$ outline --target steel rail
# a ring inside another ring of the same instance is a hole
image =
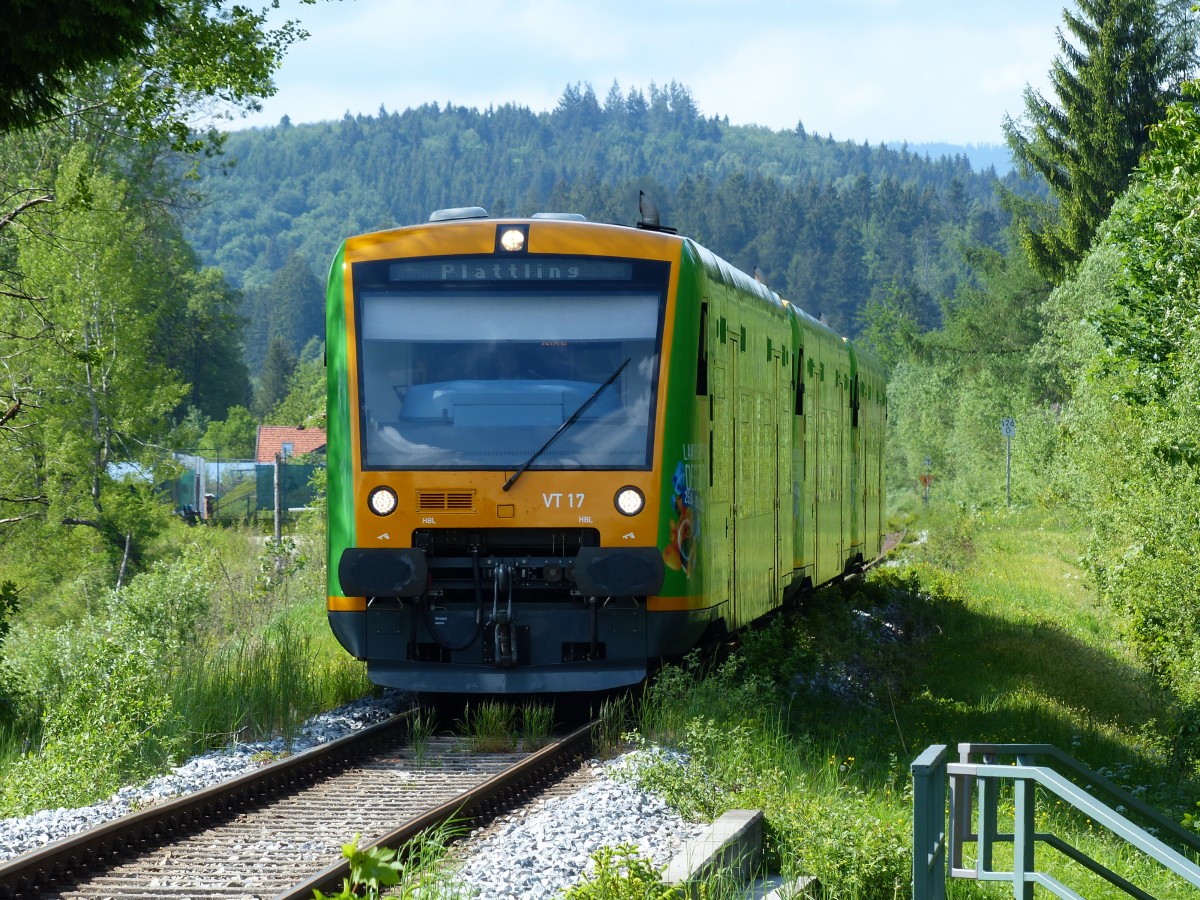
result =
[[[157,846],[163,840],[201,831],[207,827],[255,804],[329,776],[359,756],[396,739],[408,726],[412,714],[402,714],[211,787],[124,816],[64,838],[0,864],[0,898],[11,898],[38,892],[53,884],[74,879],[89,871],[107,866],[122,856]]]
[[[591,749],[596,721],[586,724],[473,789],[408,822],[360,849],[383,847],[398,850],[424,832],[454,820],[462,822],[467,829],[476,828],[507,812],[566,770],[572,770]],[[327,868],[310,879],[277,896],[274,900],[311,900],[316,889],[327,893],[340,890],[343,880],[349,877],[350,865],[347,859]]]

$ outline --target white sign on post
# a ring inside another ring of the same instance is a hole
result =
[[[1012,439],[1015,435],[1016,425],[1014,418],[1004,417],[1001,421],[1001,430],[1003,435],[1006,439],[1006,505],[1011,505],[1011,445]]]

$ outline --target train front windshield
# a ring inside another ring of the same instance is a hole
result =
[[[530,469],[648,469],[651,461],[668,264],[655,261],[523,256],[518,260],[472,257],[356,264],[354,270],[359,358],[363,467],[369,469],[513,469],[527,463],[558,431],[558,436],[535,459]]]

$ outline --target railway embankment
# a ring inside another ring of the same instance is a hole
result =
[[[897,547],[892,565],[805,598],[800,608],[743,637],[719,666],[705,669],[696,658],[660,673],[636,714],[609,729],[624,736],[618,747],[624,766],[595,761],[572,788],[573,806],[561,797],[528,807],[462,843],[455,874],[475,868],[491,877],[522,878],[559,862],[587,880],[622,859],[586,846],[582,833],[625,851],[659,878],[671,860],[644,832],[619,830],[633,822],[705,826],[732,809],[763,809],[764,868],[791,877],[812,876],[829,889],[865,897],[902,897],[909,877],[911,829],[907,766],[926,744],[964,740],[1033,741],[1056,744],[1179,819],[1193,810],[1199,791],[1180,739],[1161,724],[1173,698],[1165,697],[1121,641],[1117,612],[1098,606],[1079,567],[1079,545],[1069,526],[1031,510],[966,513],[934,510],[907,531],[928,536]],[[1120,871],[1121,852],[1087,833],[1086,823],[1054,822]],[[1185,896],[1134,867],[1125,874],[1161,899]],[[554,896],[564,884],[531,884],[532,896]]]

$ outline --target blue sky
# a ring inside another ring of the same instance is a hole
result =
[[[1053,0],[1011,0],[979,3],[966,0],[668,0],[320,0],[315,6],[281,0],[282,14],[300,20],[312,37],[292,49],[276,79],[280,91],[242,125],[273,125],[286,113],[295,123],[336,119],[347,113],[376,114],[381,104],[392,112],[434,101],[481,108],[511,102],[539,111],[553,109],[567,84],[590,83],[601,102],[615,79],[623,91],[676,82],[688,86],[702,114],[725,116],[734,124],[789,129],[801,121],[809,132],[853,141],[976,144],[1001,143],[1003,115],[1020,116],[1025,85],[1045,91],[1064,4]]]

